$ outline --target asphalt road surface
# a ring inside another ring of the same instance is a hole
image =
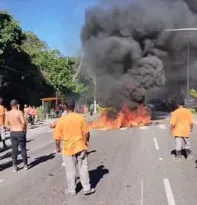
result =
[[[176,162],[172,160],[171,152],[174,148],[174,140],[169,134],[169,125],[165,124],[160,124],[147,127],[109,131],[95,131],[91,133],[92,135],[89,151],[89,167],[92,184],[96,189],[96,194],[89,196],[84,196],[79,184],[78,191],[77,197],[69,197],[64,194],[66,186],[65,172],[60,155],[56,155],[54,151],[55,147],[52,138],[52,131],[46,127],[42,129],[31,131],[28,135],[28,150],[30,169],[26,171],[22,169],[15,174],[12,172],[11,161],[10,157],[11,153],[10,149],[0,153],[0,161],[3,168],[0,172],[0,204],[5,205],[68,205],[197,205],[197,200],[196,196],[197,190],[197,170],[196,166],[197,148],[197,124],[191,138],[194,160],[190,161],[184,160],[180,162]],[[22,162],[19,166],[22,168]]]

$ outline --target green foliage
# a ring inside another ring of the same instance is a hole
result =
[[[4,11],[0,11],[0,91],[3,98],[9,100],[12,98],[16,98],[26,104],[40,104],[40,98],[44,97],[55,96],[56,91],[63,96],[67,96],[72,95],[76,96],[91,95],[92,79],[85,74],[79,74],[77,78],[73,80],[73,78],[76,72],[76,68],[79,64],[79,59],[64,56],[57,50],[51,50],[45,42],[41,40],[32,32],[23,32],[19,24],[11,15]]]
[[[44,111],[42,107],[43,106],[41,106],[37,108],[37,112],[38,120],[41,121],[45,119],[45,116]]]
[[[190,89],[189,92],[190,96],[195,97],[193,98],[197,98],[197,91],[194,89]]]
[[[20,45],[21,45],[24,38],[24,35],[17,21],[10,15],[7,12],[3,11],[1,12],[0,13],[0,53],[1,55],[8,50],[9,50],[10,47],[18,49]]]

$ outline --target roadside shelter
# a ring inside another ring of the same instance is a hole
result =
[[[56,115],[56,107],[57,105],[62,103],[63,98],[53,97],[49,97],[47,98],[43,98],[41,99],[42,103],[42,109],[44,110],[44,114],[47,119],[50,118],[55,117]]]

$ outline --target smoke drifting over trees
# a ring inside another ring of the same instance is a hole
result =
[[[81,34],[82,43],[84,48],[84,54],[86,62],[90,65],[91,70],[96,74],[98,85],[97,89],[101,103],[106,106],[113,106],[125,102],[133,105],[137,102],[141,101],[148,91],[153,89],[163,87],[159,93],[161,96],[172,95],[185,87],[187,53],[186,49],[188,45],[191,47],[191,75],[193,80],[197,79],[195,56],[197,45],[197,31],[171,32],[165,32],[166,29],[197,27],[197,2],[194,0],[142,0],[135,1],[131,0],[124,0],[119,3],[116,1],[108,0],[94,7],[87,9],[85,16],[85,22]]]

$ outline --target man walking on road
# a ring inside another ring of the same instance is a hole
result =
[[[176,149],[176,155],[175,159],[179,161],[180,161],[181,157],[181,150],[184,149],[186,150],[186,155],[188,160],[190,160],[192,159],[191,152],[191,145],[189,140],[189,136],[193,129],[193,117],[191,111],[183,107],[184,105],[184,100],[180,100],[178,103],[178,109],[175,110],[172,114],[170,122],[171,126],[171,134],[175,137]]]
[[[67,194],[76,195],[76,164],[78,164],[79,171],[81,183],[83,187],[85,196],[94,193],[95,191],[92,187],[91,189],[89,174],[88,165],[87,152],[87,148],[89,141],[90,136],[88,126],[86,121],[81,115],[74,112],[75,106],[75,101],[69,100],[66,104],[67,114],[59,119],[56,126],[55,130],[54,137],[56,141],[56,146],[57,152],[61,152],[60,145],[63,140],[63,158],[65,165],[66,174],[68,186],[68,189],[64,192]]]
[[[3,105],[3,100],[4,99],[0,98],[0,128],[1,140],[3,144],[3,149],[6,149],[7,145],[6,147],[5,137],[6,138],[5,121],[5,107]]]
[[[26,124],[23,113],[22,111],[18,110],[19,104],[17,100],[12,100],[10,104],[12,109],[7,113],[6,118],[6,122],[5,124],[8,129],[10,129],[10,136],[12,147],[12,153],[13,171],[15,172],[18,170],[17,165],[18,146],[19,145],[20,146],[21,154],[23,159],[24,165],[24,169],[26,170],[28,169],[27,162],[26,142]]]
[[[89,108],[90,114],[91,117],[93,114],[94,109],[94,105],[92,103]]]

